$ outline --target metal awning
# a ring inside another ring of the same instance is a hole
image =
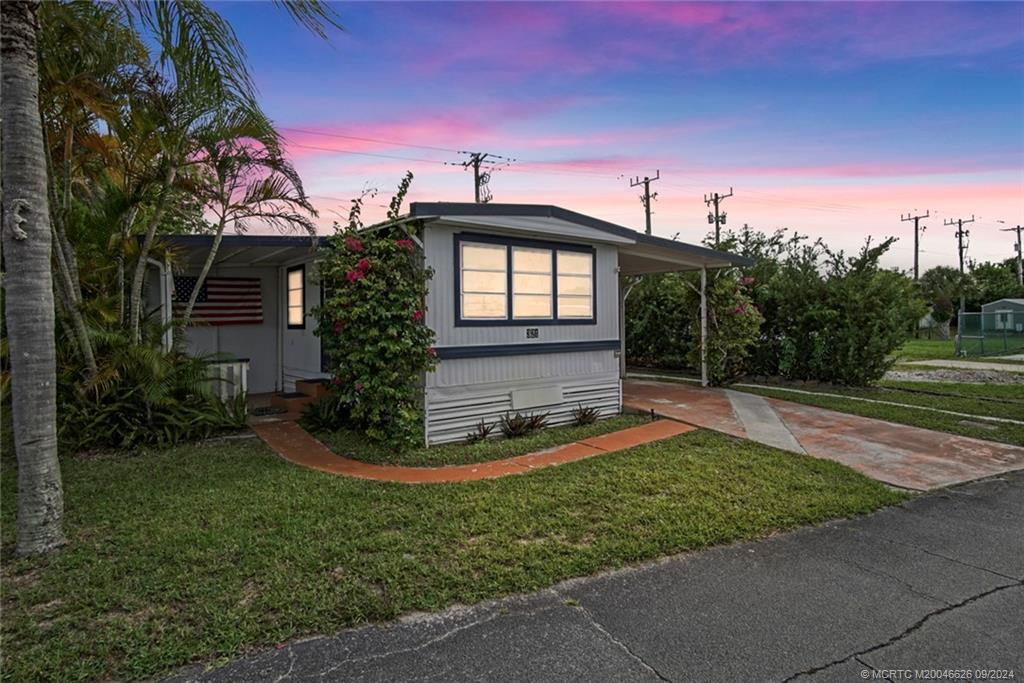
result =
[[[317,244],[316,237],[292,235],[224,235],[216,255],[215,266],[254,267],[279,265],[314,253]],[[175,262],[183,267],[201,267],[213,245],[214,235],[163,235],[158,239],[176,253]]]

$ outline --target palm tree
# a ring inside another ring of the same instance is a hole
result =
[[[73,125],[63,127],[61,166],[63,183],[48,183],[49,159],[39,99],[39,1],[15,0],[0,3],[3,29],[0,47],[3,96],[0,100],[3,143],[2,161],[3,219],[1,242],[4,252],[3,298],[11,373],[14,437],[19,473],[17,553],[45,553],[63,544],[63,496],[56,446],[56,402],[54,282],[51,259],[56,258],[58,292],[64,308],[73,319],[82,303],[74,247],[66,231],[65,210],[70,207],[74,150],[79,127],[89,128],[90,118],[79,116],[83,90],[75,91]],[[152,102],[161,126],[159,172],[152,206],[146,207],[146,233],[132,282],[128,325],[134,339],[139,339],[139,306],[145,262],[183,160],[188,159],[189,135],[211,111],[197,111],[199,93],[216,92],[218,102],[242,101],[256,107],[243,51],[228,23],[198,0],[149,2],[124,0],[95,13],[135,32],[145,31],[158,49],[157,67],[163,69],[164,94],[175,94]],[[280,4],[301,24],[323,37],[327,26],[340,28],[333,12],[318,0],[284,0]],[[96,361],[87,359],[93,347],[75,319],[75,337],[92,372]],[[47,11],[75,13],[84,3],[47,3]],[[101,51],[117,47],[98,40]],[[51,220],[51,211],[60,208],[58,220]],[[73,30],[71,40],[83,40]]]
[[[38,98],[37,27],[38,2],[14,1],[0,3],[3,31],[0,40],[0,78],[3,90],[0,106],[2,120],[3,202],[4,298],[10,358],[14,440],[18,463],[18,530],[16,552],[21,555],[46,553],[64,544],[62,521],[64,501],[57,453],[56,418],[55,326],[53,284],[51,273],[51,232],[46,171],[47,165]]]
[[[284,230],[299,228],[311,235],[315,235],[315,226],[309,217],[318,215],[305,194],[298,174],[282,155],[277,134],[261,112],[240,108],[199,136],[204,182],[200,192],[205,195],[207,207],[217,218],[214,240],[191,294],[179,324],[179,331],[188,326],[200,290],[216,258],[225,229],[229,223],[238,232],[244,232],[252,220]],[[179,333],[176,343],[183,337]]]

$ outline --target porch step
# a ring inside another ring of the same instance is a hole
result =
[[[301,412],[305,406],[315,401],[315,397],[308,394],[297,392],[285,392],[276,394],[271,397],[271,406],[277,408],[283,409],[288,412]]]
[[[329,380],[325,379],[309,379],[307,380],[297,380],[295,383],[296,392],[318,399],[327,395],[329,387]]]

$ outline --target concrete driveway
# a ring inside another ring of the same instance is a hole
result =
[[[1024,468],[1024,448],[923,429],[730,390],[708,389],[672,382],[630,379],[623,382],[623,401],[626,406],[644,411],[653,410],[659,415],[792,451],[840,462],[874,479],[903,488],[920,491],[961,483]]]
[[[252,655],[209,673],[196,666],[170,678],[174,682],[349,681],[846,681],[871,680],[871,670],[1013,670],[1018,680],[1024,671],[1024,472],[948,489],[858,519],[835,522],[767,539],[673,557],[645,566],[564,583],[537,593],[429,615],[412,616],[391,625],[365,627],[297,642]]]

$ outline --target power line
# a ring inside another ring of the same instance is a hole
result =
[[[914,224],[914,277],[915,283],[919,278],[919,260],[918,256],[919,248],[919,233],[926,229],[918,225],[921,219],[930,217],[930,211],[926,211],[926,214],[913,216],[909,214],[905,217],[901,215],[901,222],[905,222],[913,220]]]
[[[291,131],[305,134],[329,137],[397,146],[463,154],[470,153],[463,150],[427,145],[374,138],[350,135],[338,133],[331,133],[300,128],[295,128],[283,126],[279,126],[279,129]]]
[[[435,159],[418,158],[395,155],[390,155],[377,153],[321,147],[291,142],[287,145],[300,148],[342,154],[348,154],[400,160],[413,161],[423,163],[431,163],[443,165],[455,165],[454,163]]]
[[[657,196],[657,191],[652,195],[650,191],[650,183],[660,179],[660,168],[654,177],[645,176],[642,180],[638,176],[630,180],[630,187],[636,187],[643,185],[644,193],[639,197],[645,209],[646,231],[649,236],[652,232],[652,224],[651,219],[652,209],[651,205]]]

